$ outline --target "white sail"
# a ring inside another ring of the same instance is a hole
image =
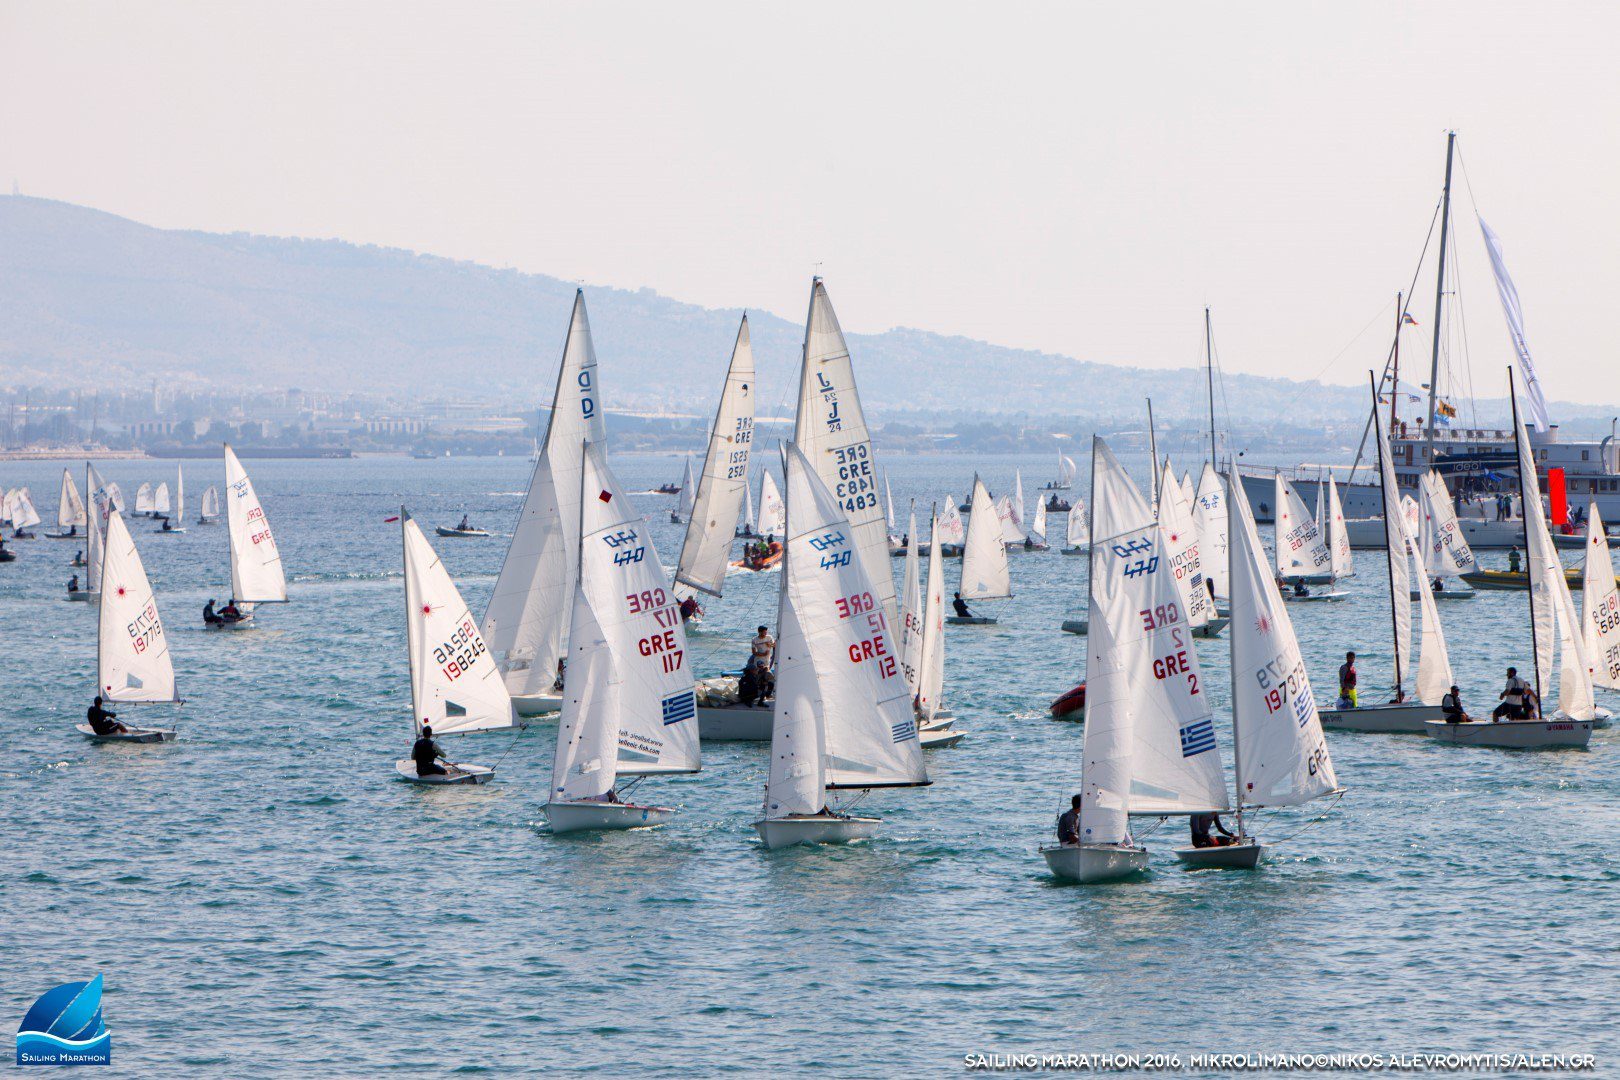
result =
[[[1422,512],[1416,500],[1409,494],[1402,494],[1400,502],[1401,516],[1405,523],[1409,536],[1415,539],[1421,530]]]
[[[1327,493],[1328,505],[1326,523],[1331,555],[1331,566],[1333,577],[1338,580],[1353,576],[1355,568],[1342,505],[1336,484],[1331,475],[1327,481]]]
[[[821,718],[823,708],[816,665],[784,573],[778,613],[777,684],[773,717],[771,755],[764,801],[765,817],[814,814],[826,808],[827,773]],[[791,546],[787,563],[791,570]]]
[[[745,476],[743,488],[743,507],[741,520],[748,532],[757,534],[757,522],[752,493],[752,488],[746,481]]]
[[[12,499],[10,514],[11,525],[14,529],[21,530],[40,524],[42,520],[32,502],[29,490],[25,487],[16,490]]]
[[[116,506],[113,495],[94,466],[86,463],[86,492],[90,499],[89,507],[91,518],[87,543],[87,589],[93,593],[99,590],[106,537],[107,523]]]
[[[762,472],[760,488],[761,492],[760,498],[758,534],[763,537],[784,537],[786,529],[785,508],[777,484],[768,468]]]
[[[1180,481],[1181,494],[1187,506],[1191,507],[1196,498],[1196,488],[1189,473],[1184,471]]]
[[[1591,663],[1588,658],[1582,625],[1561,566],[1548,571],[1548,577],[1557,579],[1551,583],[1555,607],[1555,619],[1559,635],[1559,687],[1558,708],[1564,714],[1577,720],[1590,720],[1596,715]]]
[[[128,513],[128,509],[120,487],[116,482],[108,482],[105,486],[110,506],[122,513]]]
[[[1290,482],[1278,472],[1275,479],[1276,523],[1276,562],[1278,574],[1285,579],[1303,576],[1330,573],[1332,558],[1326,541],[1312,514]]]
[[[1126,838],[1128,813],[1174,813],[1225,809],[1228,803],[1213,726],[1192,643],[1159,528],[1146,501],[1101,438],[1094,438],[1087,686],[1087,721],[1083,739],[1081,839],[1089,843],[1120,843]]]
[[[1517,456],[1526,543],[1527,566],[1534,646],[1535,684],[1538,696],[1545,702],[1553,673],[1557,634],[1554,592],[1557,584],[1563,581],[1562,563],[1551,538],[1542,506],[1535,461],[1524,426],[1518,422],[1515,413]]]
[[[1213,589],[1215,597],[1230,596],[1228,519],[1225,494],[1221,478],[1211,463],[1205,462],[1194,502],[1194,511],[1198,524],[1202,568]]]
[[[150,514],[154,507],[155,501],[152,485],[148,482],[143,482],[137,490],[135,501],[135,513],[140,514]]]
[[[1335,792],[1338,784],[1320,722],[1316,700],[1291,620],[1268,563],[1241,483],[1232,487],[1228,532],[1231,539],[1231,652],[1235,762],[1239,804],[1261,806],[1295,805]]]
[[[788,444],[786,468],[789,524],[785,564],[783,614],[793,649],[784,652],[778,674],[777,735],[803,727],[790,710],[810,708],[819,729],[825,787],[860,788],[928,784],[910,695],[895,655],[895,644],[883,606],[857,554],[856,537],[842,507],[795,444]],[[773,738],[772,783],[777,780],[777,762],[784,739]],[[778,817],[776,787],[767,789],[767,814]]]
[[[1420,508],[1421,527],[1420,539],[1424,560],[1430,572],[1439,576],[1457,576],[1475,570],[1475,558],[1461,530],[1450,493],[1440,473],[1432,469],[1422,477],[1420,488],[1423,498]]]
[[[1410,541],[1415,582],[1420,605],[1421,626],[1420,635],[1420,656],[1417,672],[1417,698],[1428,705],[1439,707],[1453,682],[1454,677],[1434,595],[1420,545]]]
[[[279,602],[287,599],[285,576],[279,551],[267,518],[253,485],[231,447],[227,443],[224,447],[228,525],[230,542],[232,598],[239,603]]]
[[[1012,515],[1012,521],[1017,527],[1020,534],[1019,541],[1022,541],[1023,535],[1027,533],[1025,526],[1026,519],[1025,512],[1025,498],[1021,478],[1021,470],[1015,470],[1015,486],[1011,501]]]
[[[1031,536],[1036,544],[1044,546],[1047,542],[1048,520],[1047,504],[1044,499],[1037,498],[1035,517],[1031,529]]]
[[[748,477],[754,422],[754,364],[747,316],[742,319],[714,421],[706,455],[677,568],[675,581],[713,596],[721,596],[741,505],[748,492]]]
[[[1027,535],[1019,523],[1015,505],[1011,496],[1004,495],[993,502],[993,512],[999,524],[999,534],[1003,544],[1021,545]],[[968,529],[971,533],[971,521]]]
[[[588,798],[605,794],[617,776],[697,771],[701,764],[694,689],[685,633],[673,592],[647,528],[608,467],[602,446],[586,446],[582,461],[581,546],[575,617],[570,633],[568,675],[565,686],[553,783],[555,798]],[[606,760],[607,748],[617,746],[613,762]]]
[[[958,505],[954,497],[947,495],[944,504],[944,510],[937,515],[934,531],[931,536],[931,543],[951,545],[960,548],[964,546],[966,541],[966,528]]]
[[[82,528],[88,525],[88,517],[85,505],[69,471],[64,468],[60,491],[57,520],[61,528]]]
[[[794,441],[843,510],[853,531],[858,556],[891,626],[897,621],[897,608],[884,513],[878,493],[875,457],[855,381],[848,348],[822,282],[817,278],[813,283],[806,328]]]
[[[1082,549],[1088,546],[1090,542],[1088,514],[1084,501],[1077,498],[1073,502],[1067,518],[1066,527],[1066,547],[1073,549]]]
[[[581,461],[585,442],[605,445],[606,432],[598,395],[597,368],[582,289],[576,295],[555,389],[553,407],[540,457],[535,466],[508,550],[480,627],[502,670],[508,690],[515,695],[532,695],[551,690],[566,641],[578,571]]]
[[[1385,419],[1379,411],[1375,397],[1373,412],[1377,432],[1382,508],[1386,531],[1386,561],[1390,582],[1395,685],[1398,691],[1404,689],[1405,681],[1410,677],[1411,635],[1410,576],[1408,551],[1411,546],[1400,499]]]
[[[884,502],[886,527],[889,533],[893,533],[895,526],[895,520],[892,493],[886,471],[883,478],[884,490]]]
[[[695,495],[696,485],[690,454],[685,461],[683,476],[677,506],[676,515],[684,521],[691,521],[695,504]]]
[[[1158,511],[1158,521],[1164,532],[1164,542],[1187,622],[1194,627],[1206,625],[1214,614],[1214,602],[1206,585],[1202,568],[1199,538],[1190,503],[1168,463],[1164,467]]]
[[[167,515],[172,510],[170,491],[166,481],[159,483],[154,492],[152,508],[154,514],[161,515]]]
[[[1538,432],[1548,431],[1549,420],[1544,397],[1527,345],[1522,307],[1517,290],[1506,268],[1503,246],[1499,237],[1481,218],[1477,218],[1481,228],[1501,304],[1528,393],[1526,402],[1531,420]]]
[[[1582,620],[1585,631],[1587,659],[1592,668],[1592,680],[1596,685],[1613,690],[1620,689],[1620,597],[1607,538],[1597,505],[1594,500],[1589,506],[1583,576]]]
[[[205,521],[217,520],[220,512],[217,486],[210,485],[203,494],[201,501],[200,518]]]
[[[176,681],[167,641],[152,590],[135,544],[121,516],[115,511],[109,515],[101,572],[98,629],[98,693],[111,702],[176,702]]]
[[[1001,522],[994,509],[988,492],[982,482],[975,475],[961,571],[960,593],[965,600],[1005,599],[1011,596],[1010,573]]]
[[[413,725],[418,734],[426,724],[438,735],[510,728],[518,721],[495,662],[450,575],[410,514],[401,508],[408,658],[412,691]]]
[[[922,671],[924,624],[923,598],[915,510],[909,517],[904,563],[901,614],[901,666],[909,691],[914,699],[918,696]]]
[[[185,507],[185,491],[183,471],[183,465],[177,467],[177,481],[173,511],[174,520],[176,525],[183,524]]]
[[[1078,475],[1078,468],[1073,459],[1059,452],[1058,483],[1060,487],[1067,488],[1074,483]]]
[[[926,583],[924,595],[922,656],[916,706],[925,723],[931,722],[942,705],[944,676],[945,614],[942,541],[938,532],[938,516],[936,512],[931,530]]]

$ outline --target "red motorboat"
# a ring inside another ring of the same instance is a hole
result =
[[[1054,701],[1049,708],[1053,720],[1076,722],[1083,722],[1085,715],[1086,683],[1081,683]]]

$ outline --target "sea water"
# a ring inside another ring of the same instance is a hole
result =
[[[1259,872],[1183,871],[1168,850],[1186,839],[1186,821],[1138,822],[1154,860],[1145,879],[1089,888],[1055,882],[1037,853],[1078,784],[1083,728],[1049,719],[1046,706],[1084,677],[1085,639],[1058,632],[1063,619],[1084,614],[1086,560],[1060,555],[1063,516],[1051,518],[1052,552],[1011,555],[1014,600],[990,606],[998,625],[947,630],[947,700],[967,741],[927,756],[933,787],[871,794],[860,806],[885,818],[872,843],[766,852],[755,838],[768,752],[764,744],[711,744],[701,774],[646,782],[641,793],[681,808],[665,830],[551,838],[542,819],[556,726],[444,740],[454,757],[500,767],[486,788],[423,789],[394,779],[411,739],[398,510],[415,513],[476,614],[483,612],[532,466],[519,458],[339,461],[247,460],[288,568],[290,604],[261,607],[254,633],[205,633],[200,608],[229,595],[226,527],[187,523],[184,537],[130,519],[163,614],[184,707],[121,707],[124,719],[179,725],[180,741],[160,747],[94,746],[74,731],[94,691],[95,606],[64,601],[74,543],[18,541],[19,561],[0,565],[0,653],[5,659],[0,796],[9,850],[0,884],[0,1010],[18,1018],[44,989],[103,973],[114,1061],[127,1075],[271,1075],[571,1071],[604,1075],[908,1075],[961,1068],[966,1054],[1485,1050],[1612,1054],[1620,931],[1620,729],[1596,732],[1589,751],[1521,753],[1452,747],[1413,736],[1329,735],[1344,801],[1262,816],[1252,824],[1278,845]],[[1388,688],[1391,654],[1382,552],[1357,552],[1349,602],[1291,606],[1319,702],[1329,703],[1344,650],[1359,652],[1364,701]],[[1525,594],[1487,593],[1441,606],[1459,682],[1473,712],[1490,710],[1507,664],[1530,667]],[[734,574],[689,643],[698,674],[739,668],[755,625],[775,623],[779,574]],[[1031,504],[1051,465],[1047,457],[887,459],[901,531],[910,505],[967,495],[975,467],[999,494],[1020,465]],[[680,456],[616,456],[628,491],[679,479]],[[0,465],[6,485],[29,485],[49,522],[61,464]],[[1224,726],[1228,696],[1227,638],[1196,643],[1212,701]],[[667,567],[682,537],[665,496],[637,495]],[[174,476],[173,461],[111,461],[98,467],[125,490]],[[188,517],[222,466],[187,462]],[[465,512],[496,535],[484,541],[436,538]]]

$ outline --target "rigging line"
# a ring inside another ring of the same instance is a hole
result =
[[[499,767],[501,763],[527,732],[530,725],[529,723],[520,723],[518,726],[517,734],[490,768],[492,772]]]
[[[1332,802],[1316,817],[1309,821],[1298,830],[1278,840],[1270,842],[1269,846],[1276,847],[1289,842],[1296,838],[1315,825],[1326,819],[1342,800],[1347,790],[1342,788],[1335,796]]]

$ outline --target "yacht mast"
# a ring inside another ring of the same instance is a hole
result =
[[[1434,430],[1438,381],[1439,352],[1443,321],[1442,317],[1449,220],[1449,212],[1455,131],[1448,133],[1445,177],[1443,189],[1441,227],[1435,302],[1426,437],[1427,467],[1435,467],[1434,454]]]
[[[1210,428],[1210,465],[1216,466],[1216,440],[1215,409],[1213,393],[1213,375],[1212,338],[1210,309],[1207,305],[1204,310],[1206,337],[1206,371]]]

